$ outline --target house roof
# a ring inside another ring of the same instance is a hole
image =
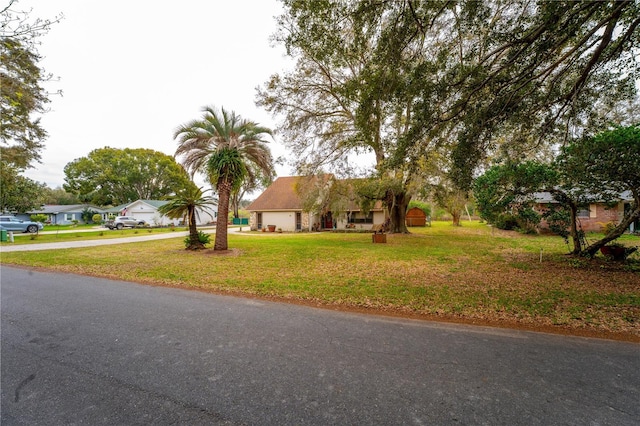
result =
[[[120,212],[131,204],[132,203],[126,203],[128,204],[123,204],[109,208],[105,210],[108,213],[118,213]]]
[[[533,197],[536,203],[543,204],[556,204],[558,203],[550,192],[534,192]],[[633,194],[628,190],[620,193],[617,198],[621,201],[633,201]],[[591,202],[604,202],[604,200],[591,200]],[[594,198],[592,195],[586,194],[584,195],[588,198]]]
[[[300,176],[290,176],[288,177],[279,177],[259,196],[246,209],[252,211],[302,210],[302,202],[295,188]]]
[[[287,177],[279,177],[255,200],[246,209],[252,211],[302,211],[303,208],[302,201],[296,189],[296,185],[304,178],[300,176],[291,176]],[[377,201],[371,210],[382,210],[382,205],[380,201]],[[359,211],[360,207],[353,203],[348,210],[355,211]],[[328,180],[333,178],[333,175],[324,175],[323,179]]]
[[[165,204],[169,201],[161,200],[142,200],[140,199],[135,201],[123,204],[109,208],[104,212],[113,213],[119,213],[126,208],[128,208],[132,205],[139,202],[144,203],[156,209]]]
[[[107,211],[92,205],[86,204],[76,204],[74,205],[44,205],[39,209],[27,212],[31,214],[52,214],[72,212],[82,212],[86,208],[101,213]]]
[[[140,199],[133,202],[129,203],[124,206],[127,208],[129,208],[135,204],[136,204],[140,203],[145,204],[155,209],[157,209],[163,205],[168,203],[170,201],[164,200],[146,200]]]

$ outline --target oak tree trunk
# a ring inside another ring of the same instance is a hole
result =
[[[386,202],[389,212],[389,226],[386,232],[393,233],[409,233],[406,224],[406,214],[408,205],[412,196],[408,196],[405,191],[398,193],[388,194]]]

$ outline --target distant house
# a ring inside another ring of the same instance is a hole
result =
[[[112,216],[132,216],[137,219],[143,220],[152,226],[180,225],[183,219],[172,219],[159,213],[158,209],[169,201],[159,200],[137,200],[130,203],[124,204],[108,209],[106,212]],[[212,206],[207,210],[198,210],[197,221],[197,225],[203,225],[215,223],[217,219],[217,206]]]
[[[30,215],[37,214],[45,214],[48,218],[46,223],[61,225],[69,225],[75,223],[84,223],[82,216],[83,212],[88,210],[100,214],[103,220],[106,219],[107,211],[102,208],[87,204],[78,204],[74,205],[44,205],[39,209],[35,209],[24,214],[15,215],[21,219],[29,219]]]
[[[383,224],[385,219],[383,209],[379,203],[370,211],[366,215],[355,205],[348,208],[344,211],[335,212],[325,209],[321,211],[304,211],[302,200],[296,188],[305,182],[301,176],[278,177],[260,196],[247,207],[250,213],[249,225],[252,230],[273,229],[281,229],[288,232],[299,231],[309,231],[352,228],[357,229],[369,229],[375,224]],[[326,179],[326,185],[331,185],[331,179]]]
[[[597,202],[593,202],[581,209],[577,213],[577,217],[580,229],[586,232],[601,232],[607,223],[619,223],[622,219],[626,211],[630,208],[633,198],[630,192],[626,191],[620,195],[619,201],[613,203]],[[549,208],[549,206],[558,203],[549,192],[536,192],[534,196],[537,211],[542,212]],[[631,224],[629,231],[634,232],[640,231],[640,221]],[[542,228],[547,228],[546,224],[543,220]]]

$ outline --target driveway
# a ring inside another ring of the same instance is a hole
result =
[[[1,424],[5,425],[112,424],[269,425],[636,425],[640,424],[640,345],[630,343],[363,315],[80,276],[41,272],[2,266]]]

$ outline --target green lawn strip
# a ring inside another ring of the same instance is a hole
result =
[[[447,224],[438,224],[431,228],[413,228],[411,235],[388,235],[388,244],[372,244],[370,234],[350,233],[334,233],[254,235],[229,235],[230,254],[222,255],[212,252],[187,252],[181,238],[112,246],[37,252],[2,253],[2,263],[36,266],[121,279],[216,291],[299,300],[328,305],[495,321],[505,320],[533,324],[558,325],[612,332],[625,332],[640,336],[640,274],[619,269],[575,268],[561,238],[550,236],[491,235],[491,230],[477,222],[455,229]],[[541,246],[543,251],[542,263],[539,254]]]

